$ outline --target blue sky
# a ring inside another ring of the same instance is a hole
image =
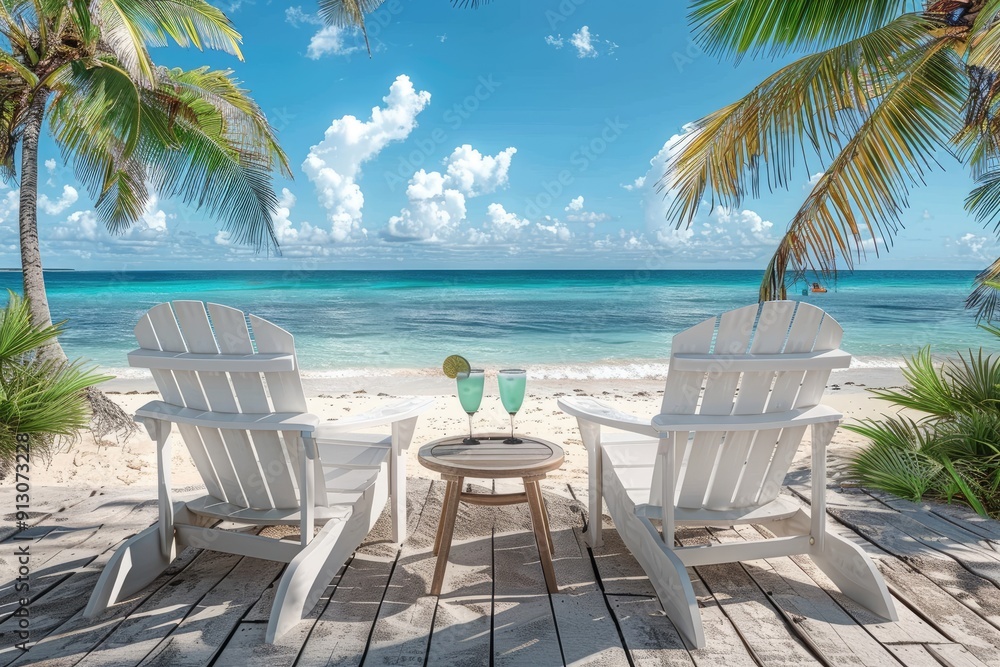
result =
[[[762,268],[820,165],[803,168],[799,185],[746,202],[741,210],[704,209],[690,230],[677,232],[664,220],[665,203],[654,187],[671,142],[688,123],[739,97],[781,64],[764,59],[734,65],[703,53],[693,44],[680,2],[638,0],[624,9],[610,0],[499,0],[477,11],[454,9],[448,0],[389,0],[368,21],[375,55],[369,60],[357,33],[324,27],[315,16],[316,5],[235,1],[222,5],[243,35],[245,63],[224,55],[168,48],[153,53],[160,65],[233,67],[269,116],[291,161],[295,179],[276,182],[281,204],[276,216],[283,257],[265,256],[231,245],[214,220],[175,202],[150,199],[144,220],[123,237],[109,236],[95,219],[88,197],[50,143],[43,143],[40,225],[46,267],[79,269],[312,268]],[[865,263],[864,268],[980,268],[1000,253],[994,237],[967,216],[961,205],[970,183],[963,169],[942,155],[946,170],[931,174],[929,186],[913,193],[903,232],[888,255]],[[0,266],[17,265],[16,183],[0,193]]]

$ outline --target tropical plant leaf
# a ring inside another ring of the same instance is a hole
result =
[[[995,286],[997,281],[1000,281],[1000,257],[974,278],[974,289],[966,300],[966,308],[975,309],[978,320],[992,320],[1000,316],[1000,290]],[[1000,178],[998,178],[998,192],[1000,192]]]
[[[937,165],[937,151],[947,151],[951,139],[962,126],[961,110],[965,96],[965,67],[952,50],[953,38],[942,36],[920,50],[918,59],[905,67],[906,74],[893,84],[821,176],[792,220],[762,281],[760,295],[762,301],[784,297],[785,273],[789,264],[798,271],[808,268],[822,275],[835,274],[837,256],[843,258],[847,268],[853,268],[854,256],[861,258],[866,254],[865,243],[870,242],[876,254],[890,242],[899,229],[899,215],[907,207],[909,188],[923,183],[926,172]]]
[[[799,173],[797,159],[804,159],[809,148],[817,161],[843,150],[842,136],[850,136],[858,130],[872,104],[904,74],[903,66],[928,46],[930,24],[920,16],[904,15],[882,28],[843,45],[799,59],[777,71],[740,100],[694,123],[668,164],[659,187],[677,195],[667,215],[679,225],[691,223],[707,193],[711,196],[710,204],[734,208],[740,206],[747,195],[759,195],[762,171],[768,188],[786,188]]]
[[[842,427],[870,439],[871,444],[853,455],[850,459],[848,469],[851,477],[864,485],[884,490],[909,500],[918,501],[934,486],[935,480],[941,473],[942,465],[924,454],[921,450],[927,440],[926,431],[913,421],[903,418],[886,417],[881,421],[867,419],[855,424],[846,425]]]
[[[365,22],[365,15],[372,13],[382,5],[385,0],[319,0],[319,15],[326,24],[341,27],[351,27],[360,29],[363,35],[368,55],[372,55]]]
[[[748,53],[758,53],[768,47],[771,54],[778,55],[793,49],[818,49],[856,39],[881,28],[904,12],[918,11],[923,3],[911,0],[815,0],[792,2],[774,2],[770,0],[693,0],[690,6],[689,19],[695,29],[699,42],[713,53],[729,52],[738,57]]]

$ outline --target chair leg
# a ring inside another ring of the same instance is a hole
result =
[[[329,584],[346,561],[368,533],[368,522],[363,512],[344,520],[330,520],[304,549],[290,562],[280,580],[272,607],[265,638],[266,643],[272,643],[301,621],[317,603]]]
[[[614,524],[620,536],[648,576],[667,615],[686,643],[693,648],[704,648],[706,644],[701,618],[689,576],[684,565],[673,551],[661,539],[659,533],[648,521],[635,515],[627,493],[612,472],[604,478],[604,496]]]
[[[877,615],[888,620],[897,621],[898,616],[884,580],[873,561],[862,548],[838,534],[826,531],[821,544],[817,544],[809,551],[809,556],[842,592]],[[812,522],[809,512],[804,508],[786,520],[766,524],[769,530],[779,536],[809,533]]]
[[[176,556],[180,548],[172,529],[162,530],[159,521],[128,539],[113,555],[103,570],[85,608],[84,617],[91,618],[98,616],[109,607],[143,589],[164,572]],[[190,516],[183,502],[178,502],[172,508],[174,517],[182,520]],[[164,534],[169,535],[168,548],[164,552],[162,538]]]

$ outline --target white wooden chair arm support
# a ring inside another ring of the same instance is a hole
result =
[[[637,433],[653,437],[659,437],[658,433],[651,425],[649,421],[619,410],[605,403],[589,397],[566,397],[558,399],[557,404],[565,412],[580,419],[592,422],[613,428]]]
[[[735,355],[717,354],[692,354],[678,353],[671,357],[671,369],[678,371],[724,372],[795,371],[824,370],[838,368],[849,368],[852,354],[839,349],[817,352],[766,354],[739,354]]]
[[[402,421],[416,417],[432,406],[435,401],[434,397],[416,397],[406,399],[354,416],[337,420],[333,422],[323,422],[322,427],[322,433],[318,437],[334,436],[338,433],[354,431]]]
[[[258,354],[179,353],[175,352],[151,350],[141,348],[128,353],[129,366],[159,370],[225,372],[287,372],[295,370],[295,355],[290,353]]]
[[[672,432],[719,432],[754,431],[790,428],[822,423],[839,423],[843,416],[839,411],[825,405],[818,405],[813,407],[779,412],[748,415],[688,415],[662,414],[652,418],[652,428],[662,435]]]
[[[159,401],[152,401],[138,409],[135,414],[137,420],[154,419],[209,428],[261,431],[297,431],[305,433],[313,433],[320,424],[320,418],[310,413],[281,412],[260,414],[250,413],[222,413],[179,407]]]

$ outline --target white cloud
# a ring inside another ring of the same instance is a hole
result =
[[[78,200],[79,196],[77,190],[71,186],[67,185],[63,185],[62,193],[58,199],[53,201],[45,194],[39,196],[37,202],[38,208],[50,215],[58,215],[71,206]]]
[[[399,75],[383,100],[386,106],[372,108],[370,120],[362,121],[352,115],[347,115],[332,122],[321,142],[313,146],[302,166],[309,180],[314,183],[320,204],[327,210],[327,217],[331,225],[330,235],[333,241],[341,242],[363,231],[360,225],[365,197],[356,181],[363,164],[378,155],[390,142],[405,140],[417,125],[416,118],[429,102],[432,95],[426,91],[417,92],[407,75]]]
[[[392,240],[403,241],[418,241],[439,242],[452,233],[466,217],[466,200],[462,193],[453,189],[443,190],[440,196],[420,199],[411,199],[407,208],[403,209],[399,215],[390,217],[386,233],[387,237]]]
[[[593,40],[595,36],[592,35],[588,26],[584,25],[578,32],[571,34],[570,42],[577,50],[577,54],[579,58],[591,57],[595,57],[599,54],[593,44]]]
[[[326,55],[347,55],[359,50],[358,46],[345,44],[345,37],[352,34],[353,30],[334,26],[324,26],[311,37],[306,54],[310,59],[317,60]]]
[[[810,191],[822,177],[826,172],[819,172],[812,175],[811,176],[805,185],[803,185],[803,190]]]
[[[487,208],[487,219],[481,230],[473,228],[469,233],[470,242],[481,244],[490,243],[509,243],[517,240],[531,223],[526,219],[505,210],[504,206],[498,203],[491,203]]]
[[[620,187],[628,191],[631,191],[642,188],[645,183],[646,176],[641,176],[634,179],[633,183],[628,184],[624,184]]]
[[[665,192],[659,189],[668,162],[695,130],[690,126],[686,126],[683,133],[674,135],[666,141],[658,152],[650,161],[650,167],[647,173],[637,178],[627,189],[640,195],[649,238],[672,254],[685,259],[717,260],[723,258],[734,260],[757,259],[772,252],[778,241],[772,222],[763,218],[759,213],[748,209],[733,209],[717,205],[713,211],[703,201],[689,226],[675,227],[675,220],[666,217],[677,196],[676,191],[668,188]]]
[[[348,38],[355,39],[360,32],[354,28],[346,28],[330,25],[324,25],[323,21],[318,15],[304,11],[301,6],[292,6],[285,9],[285,21],[295,27],[306,25],[322,26],[310,39],[306,54],[310,59],[317,60],[327,55],[348,55],[362,48],[355,43],[347,43]]]
[[[583,25],[579,30],[571,34],[568,40],[569,44],[574,47],[578,58],[595,58],[600,54],[611,55],[618,48],[617,44],[609,40],[601,40],[597,34],[591,32],[589,26]],[[561,49],[568,41],[559,34],[545,36],[545,43],[557,49]]]
[[[51,158],[44,161],[44,165],[48,172],[51,174],[55,172],[57,165],[56,159]]]
[[[473,197],[490,193],[508,184],[508,173],[512,157],[518,150],[513,147],[508,147],[495,156],[483,155],[469,144],[465,144],[456,148],[446,160],[447,185],[459,190],[468,196]]]
[[[564,218],[568,222],[581,222],[586,223],[592,228],[599,222],[603,222],[612,219],[611,216],[605,213],[598,213],[584,209],[584,197],[581,195],[571,200],[564,210],[569,214]]]
[[[544,236],[548,235],[557,240],[563,242],[569,241],[573,236],[571,230],[563,223],[554,219],[547,225],[540,223],[536,223],[535,229]]]
[[[508,174],[512,157],[518,151],[510,146],[494,156],[484,155],[470,145],[466,144],[456,148],[444,161],[444,172],[419,170],[411,177],[406,191],[409,202],[399,215],[391,217],[384,234],[387,239],[398,241],[441,241],[455,232],[466,217],[466,199],[491,193],[508,183]],[[483,238],[474,234],[475,242],[483,242]]]
[[[294,27],[298,27],[303,24],[316,25],[322,25],[323,22],[318,15],[304,11],[301,6],[287,7],[285,13],[285,20]]]

